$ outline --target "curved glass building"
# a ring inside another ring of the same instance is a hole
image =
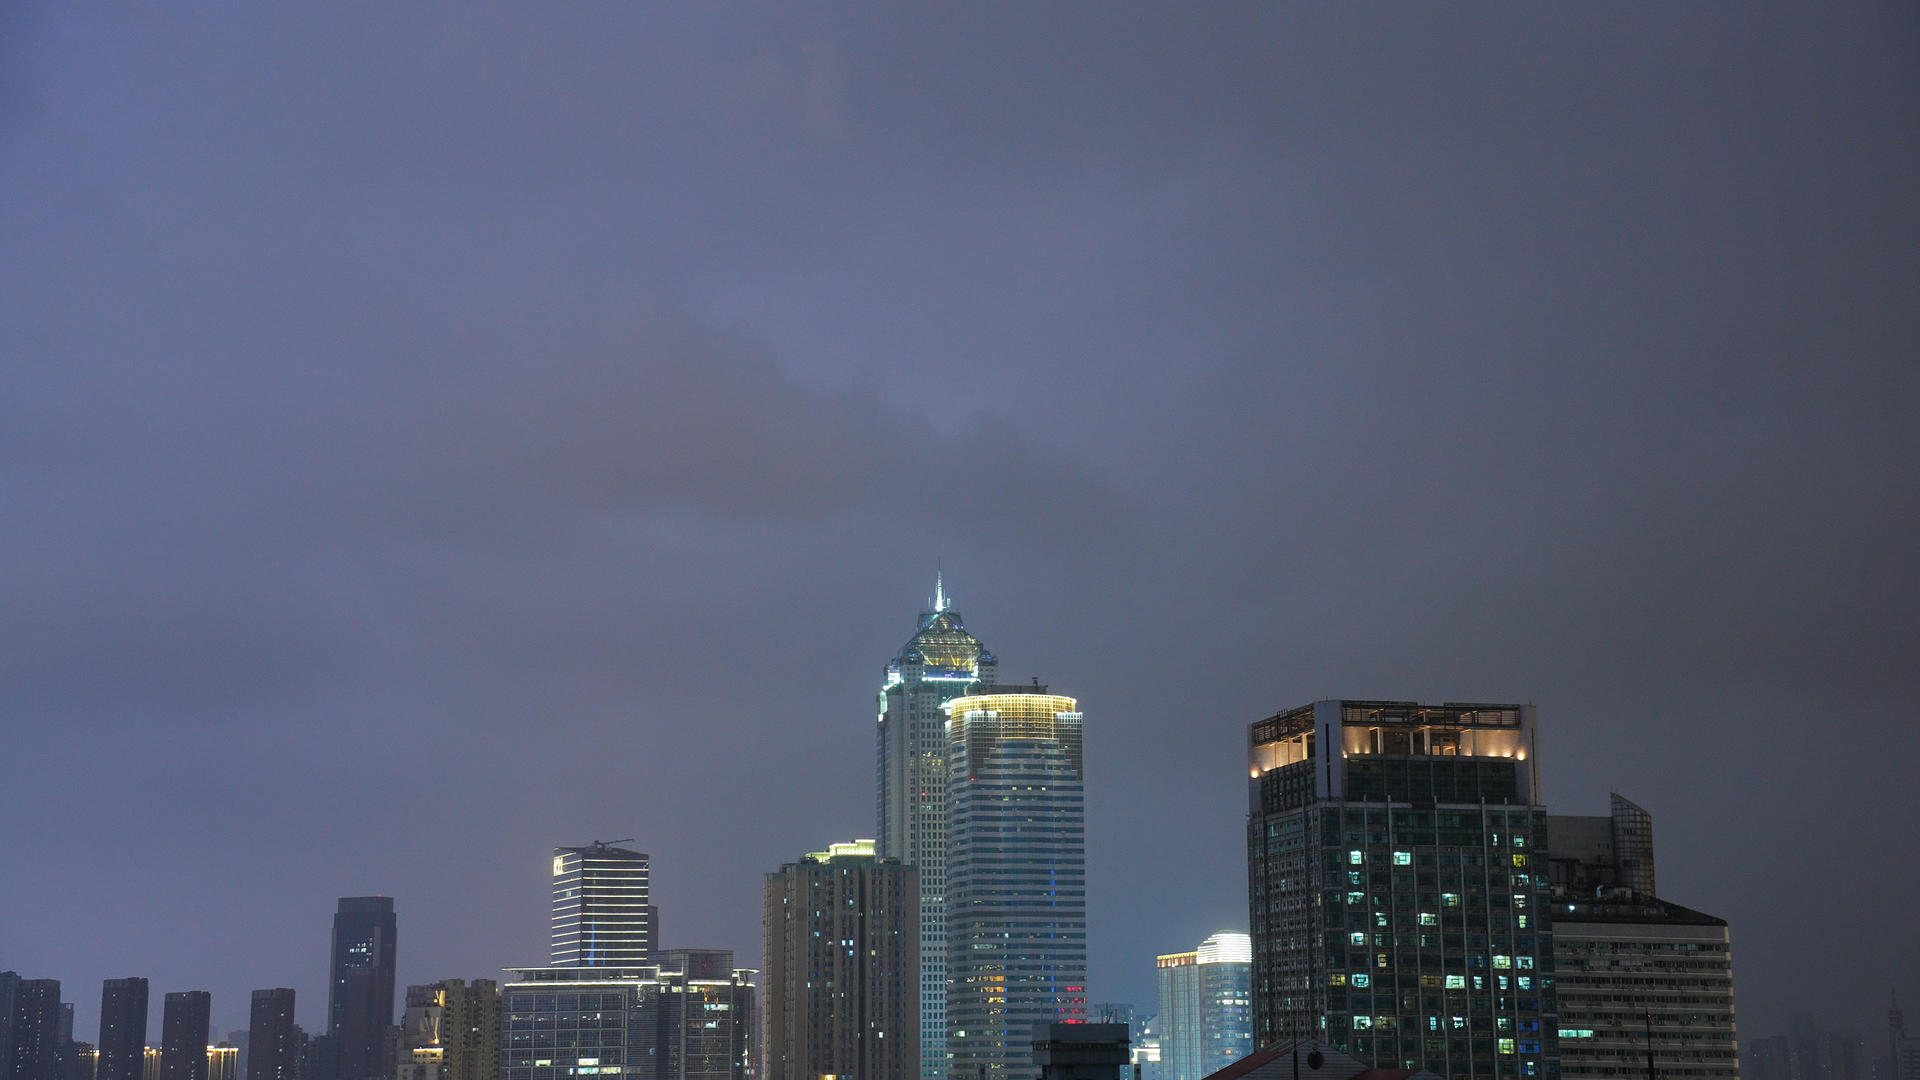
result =
[[[1084,789],[1082,763],[1082,717],[1075,700],[1036,686],[994,686],[947,703],[948,845],[945,864],[948,992],[946,1004],[952,1077],[1003,1080],[1033,1076],[1033,1031],[1038,1023],[1083,1022],[1087,1019]]]

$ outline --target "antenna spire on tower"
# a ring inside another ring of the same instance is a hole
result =
[[[943,575],[941,570],[937,568],[936,573],[936,590],[933,609],[937,614],[948,609],[943,587]]]

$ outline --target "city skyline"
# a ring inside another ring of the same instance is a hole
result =
[[[96,1031],[100,981],[137,974],[164,994],[210,990],[216,1034],[244,1026],[253,989],[293,988],[306,1031],[325,1030],[327,917],[340,896],[396,897],[401,986],[545,961],[552,847],[628,835],[651,857],[665,940],[757,952],[758,875],[831,836],[873,835],[874,695],[937,571],[1013,685],[1040,677],[1078,697],[1099,733],[1087,743],[1088,996],[1149,1001],[1152,956],[1244,922],[1244,726],[1290,703],[1345,697],[1538,703],[1544,806],[1594,810],[1619,789],[1660,821],[1660,894],[1729,922],[1737,945],[1741,1029],[1777,1033],[1799,1009],[1863,1029],[1920,961],[1920,943],[1896,934],[1920,869],[1880,854],[1917,816],[1902,745],[1915,692],[1919,309],[1920,75],[1911,7],[1455,6],[1376,12],[1288,5],[1179,9],[1118,1],[1098,13],[1047,3],[998,12],[585,5],[532,18],[515,9],[7,6],[0,31],[0,409],[8,528],[0,536],[0,784],[12,797],[0,945],[7,968],[62,979],[82,1033]],[[1840,899],[1831,884],[1885,862],[1884,887]]]

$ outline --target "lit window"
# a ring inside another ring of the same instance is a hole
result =
[[[1511,1038],[1500,1038],[1497,1044],[1497,1052],[1501,1054],[1511,1054],[1515,1053],[1515,1040]]]
[[[1412,859],[1411,853],[1406,851],[1395,851],[1393,857],[1394,865],[1401,866],[1411,865]]]
[[[1437,917],[1434,913],[1423,912],[1419,914],[1419,925],[1424,926],[1433,926],[1437,924]]]
[[[1367,935],[1363,932],[1354,932],[1350,934],[1350,944],[1364,946],[1366,943]]]
[[[1442,902],[1444,907],[1457,907],[1460,903],[1460,894],[1448,892],[1442,894]]]
[[[1492,958],[1492,966],[1496,969],[1508,969],[1512,967],[1511,957],[1501,954],[1495,954]]]
[[[1350,864],[1358,865],[1363,863],[1363,852],[1357,848],[1349,851],[1349,858]]]
[[[1465,989],[1466,982],[1465,976],[1459,975],[1447,975],[1445,978],[1445,989]]]
[[[1351,980],[1351,985],[1358,988],[1367,988],[1370,984],[1370,975],[1366,973],[1353,973]]]
[[[1355,1029],[1370,1029],[1373,1025],[1373,1020],[1371,1016],[1355,1016],[1353,1019],[1353,1025]]]

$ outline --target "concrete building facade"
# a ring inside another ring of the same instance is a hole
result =
[[[770,1080],[814,1080],[825,1075],[858,1080],[896,1080],[916,1076],[920,1067],[919,904],[916,868],[876,854],[873,840],[831,845],[766,876],[764,934],[763,1074]]]

